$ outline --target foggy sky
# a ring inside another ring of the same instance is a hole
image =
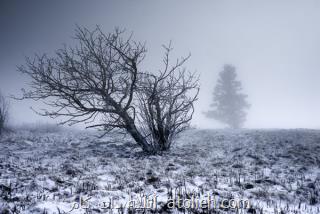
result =
[[[250,128],[320,128],[320,1],[314,0],[295,1],[291,0],[257,0],[221,0],[199,1],[173,0],[159,1],[142,0],[112,1],[82,1],[76,0],[62,1],[15,1],[0,1],[0,90],[6,95],[21,95],[20,89],[26,86],[28,79],[17,71],[16,66],[24,64],[24,56],[31,56],[35,53],[52,53],[64,43],[73,44],[72,38],[76,24],[90,28],[99,25],[106,32],[110,32],[117,26],[134,32],[134,38],[147,44],[148,52],[145,64],[145,70],[157,70],[161,65],[163,51],[160,46],[172,40],[174,48],[174,58],[192,53],[191,58],[187,64],[189,70],[198,72],[201,76],[201,88],[199,100],[196,105],[196,110],[192,124],[202,128],[222,127],[217,123],[205,118],[202,112],[207,111],[212,99],[212,92],[219,73],[226,62],[236,66],[238,75],[248,96],[248,101],[252,104],[245,127]],[[37,108],[40,104],[29,101],[11,101],[11,120],[17,123],[40,121],[45,121],[49,119],[38,116],[30,110],[30,106]]]

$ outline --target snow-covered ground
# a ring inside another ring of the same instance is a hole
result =
[[[320,131],[310,130],[243,130],[239,131],[219,130],[194,130],[184,132],[176,142],[171,151],[161,156],[143,156],[130,138],[119,136],[107,136],[101,139],[92,132],[63,132],[51,133],[22,131],[6,134],[0,141],[0,213],[111,213],[108,207],[113,206],[113,213],[142,212],[142,209],[126,209],[130,207],[157,207],[158,213],[173,212],[206,213],[206,202],[209,194],[211,212],[217,213],[320,213]],[[235,205],[242,204],[251,208],[237,209]]]

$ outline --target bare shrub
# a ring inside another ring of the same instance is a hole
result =
[[[133,41],[131,36],[124,38],[124,32],[117,29],[112,33],[104,34],[98,26],[94,31],[77,27],[75,38],[79,45],[73,48],[65,46],[57,51],[53,58],[46,55],[36,56],[32,59],[28,58],[26,65],[19,68],[20,71],[30,76],[32,80],[30,90],[24,90],[22,99],[45,100],[49,108],[38,113],[53,118],[63,118],[62,124],[86,123],[88,128],[96,127],[108,132],[114,130],[124,130],[129,133],[139,146],[148,153],[156,153],[170,148],[173,137],[187,127],[192,117],[193,111],[193,103],[197,98],[199,88],[196,77],[182,68],[189,56],[178,61],[173,66],[169,66],[169,54],[171,46],[165,47],[166,53],[164,59],[165,68],[157,74],[143,71],[140,67],[147,51],[144,44]]]
[[[5,128],[6,124],[8,122],[8,118],[9,114],[8,116],[9,112],[8,114],[9,108],[9,104],[8,102],[2,94],[0,92],[0,136]]]
[[[163,46],[165,50],[165,55],[163,60],[164,64],[164,68],[157,73],[159,74],[147,74],[142,80],[142,86],[138,94],[139,106],[139,114],[141,117],[139,123],[142,128],[142,131],[154,148],[159,151],[163,151],[168,150],[177,134],[189,127],[189,122],[191,121],[194,110],[193,104],[196,100],[199,92],[198,79],[195,74],[188,72],[185,68],[179,69],[189,58],[191,56],[177,60],[175,64],[170,67],[169,62],[169,55],[172,50],[171,44],[168,46]]]

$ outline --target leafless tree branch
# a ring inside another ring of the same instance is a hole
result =
[[[85,28],[77,27],[74,39],[79,43],[76,47],[69,47],[65,46],[57,51],[54,57],[50,57],[45,54],[26,59],[26,65],[20,66],[19,70],[31,78],[30,88],[23,91],[22,99],[43,100],[49,108],[39,111],[38,114],[55,118],[62,118],[62,124],[86,123],[88,128],[99,128],[105,131],[110,131],[115,129],[126,130],[141,147],[145,152],[154,153],[159,150],[165,150],[169,149],[174,136],[186,128],[192,117],[194,109],[193,103],[197,98],[199,90],[197,77],[182,68],[185,62],[189,59],[190,55],[177,61],[171,66],[169,62],[169,54],[172,49],[171,44],[165,47],[165,55],[163,60],[165,68],[157,74],[148,73],[140,71],[139,66],[144,59],[147,51],[144,44],[133,41],[131,35],[125,39],[125,31],[117,29],[112,33],[104,34],[99,27],[92,31]]]

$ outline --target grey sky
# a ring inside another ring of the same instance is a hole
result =
[[[155,70],[161,66],[162,45],[172,40],[175,50],[174,58],[191,52],[192,56],[188,64],[189,70],[197,70],[201,76],[201,87],[200,98],[196,105],[196,112],[192,123],[200,127],[208,128],[219,127],[217,123],[204,117],[201,112],[208,110],[211,99],[211,94],[219,72],[225,63],[232,63],[237,67],[238,75],[242,83],[252,105],[246,126],[250,128],[320,128],[320,1],[316,0],[267,0],[263,1],[245,0],[175,1],[169,0],[163,1],[138,0],[118,1],[81,1],[77,0],[61,1],[8,1],[0,1],[0,90],[4,93],[18,95],[21,88],[26,86],[27,79],[16,71],[16,66],[24,63],[24,56],[31,56],[35,53],[52,52],[64,43],[71,44],[75,23],[90,28],[99,25],[107,32],[118,26],[134,32],[136,40],[146,41],[149,52],[145,62],[146,69]],[[11,119],[17,123],[46,120],[34,114],[29,108],[38,104],[26,101],[20,102],[12,101]]]

